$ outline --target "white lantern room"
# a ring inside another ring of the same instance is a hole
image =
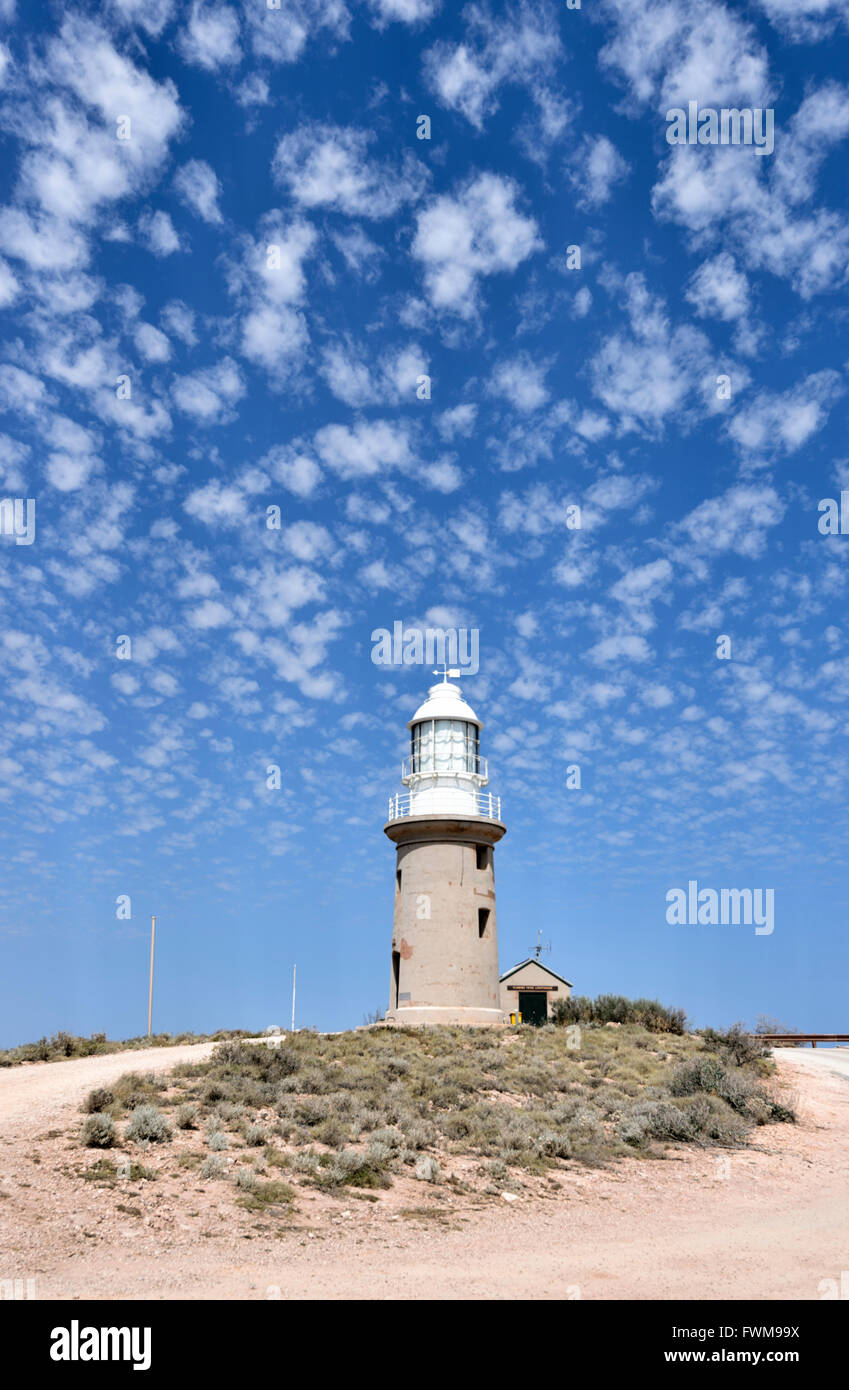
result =
[[[389,820],[405,816],[453,815],[500,819],[500,799],[482,790],[488,783],[487,759],[480,757],[480,735],[483,725],[464,698],[459,686],[450,682],[448,677],[445,673],[443,680],[429,688],[427,698],[410,720],[410,755],[402,763],[401,780],[409,792],[390,797]]]

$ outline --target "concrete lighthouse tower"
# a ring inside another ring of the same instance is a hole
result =
[[[401,779],[408,791],[391,797],[385,833],[397,846],[390,1000],[387,1021],[403,1024],[502,1024],[505,1016],[500,1008],[493,849],[507,830],[500,818],[500,799],[482,790],[488,783],[487,763],[478,750],[482,723],[449,678],[460,674],[447,670],[409,722],[412,749],[402,765]]]

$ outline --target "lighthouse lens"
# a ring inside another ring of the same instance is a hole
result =
[[[474,724],[456,720],[434,720],[415,725],[411,732],[411,770],[415,773],[451,774],[461,772],[478,772],[478,731]]]

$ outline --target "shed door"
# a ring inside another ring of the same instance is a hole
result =
[[[518,1007],[524,1023],[531,1023],[537,1025],[544,1024],[547,1020],[547,994],[543,991],[520,991],[518,993]]]

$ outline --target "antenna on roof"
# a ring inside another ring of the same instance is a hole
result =
[[[539,960],[540,956],[543,951],[550,953],[551,949],[551,942],[543,943],[542,936],[542,930],[539,928],[538,935],[538,940],[536,945],[534,948],[534,954],[536,959]]]

